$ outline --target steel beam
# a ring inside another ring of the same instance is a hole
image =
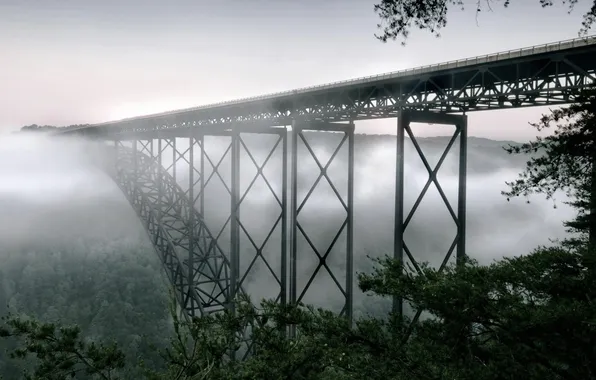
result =
[[[272,276],[279,287],[279,291],[275,297],[276,301],[286,303],[287,273],[286,275],[287,255],[287,133],[286,128],[272,127],[258,127],[247,131],[234,129],[204,132],[200,135],[204,142],[204,138],[209,136],[228,137],[230,142],[228,147],[221,157],[214,158],[203,149],[203,156],[202,165],[209,165],[212,171],[209,176],[205,175],[201,187],[201,194],[204,194],[206,188],[216,180],[221,182],[230,196],[230,213],[221,229],[217,232],[216,239],[220,239],[225,229],[230,225],[230,240],[231,286],[235,295],[244,284],[258,260],[265,264],[268,271]],[[275,218],[265,239],[261,244],[257,244],[255,239],[241,220],[240,215],[242,204],[251,191],[255,182],[258,178],[262,178],[275,200],[275,204],[279,206],[279,213]],[[278,136],[273,146],[269,149],[268,154],[264,162],[258,163],[246,142],[243,136],[248,134],[264,134]],[[270,180],[263,171],[266,165],[271,162],[271,158],[276,151],[281,149],[282,156],[280,166],[281,194],[277,193],[273,188]],[[281,243],[279,248],[280,256],[280,268],[275,268],[263,254],[263,250],[270,240],[276,228],[280,225]],[[256,167],[257,172],[246,189],[241,193],[240,188],[240,174],[245,164]],[[228,185],[219,169],[224,160],[229,155],[231,160],[231,181]],[[247,254],[247,249],[254,252],[246,268],[241,268],[240,257]],[[241,244],[241,236],[246,237],[250,246],[244,248]],[[247,162],[241,162],[240,157],[242,151],[248,156]],[[204,203],[200,208],[204,209]]]
[[[278,302],[295,304],[301,302],[319,271],[326,269],[346,300],[340,314],[346,316],[351,324],[353,315],[354,123],[344,124],[321,122],[306,123],[296,120],[292,125],[291,154],[291,178],[289,182],[291,198],[290,216],[287,215],[288,182],[287,177],[288,161],[287,132],[285,128],[254,128],[248,131],[233,128],[198,132],[194,129],[188,129],[188,150],[180,152],[175,138],[161,138],[156,141],[136,139],[132,141],[132,149],[124,147],[120,141],[116,141],[118,161],[115,179],[141,218],[161,258],[169,278],[176,288],[178,301],[188,315],[198,315],[233,308],[233,300],[238,292],[243,292],[243,283],[256,260],[263,260],[279,284]],[[403,234],[430,185],[435,184],[457,226],[457,233],[441,265],[441,271],[455,250],[458,264],[465,258],[465,245],[467,116],[402,110],[398,120],[397,137],[394,258],[402,261],[406,255],[415,268],[419,269],[415,259],[403,239]],[[280,212],[269,234],[281,223],[280,269],[277,273],[262,255],[267,240],[260,246],[256,244],[240,218],[241,205],[259,175],[264,179],[280,207]],[[321,179],[327,180],[346,212],[345,219],[330,246],[323,252],[315,247],[298,219],[300,212]],[[230,193],[230,215],[226,223],[231,223],[230,248],[228,253],[222,250],[218,241],[225,227],[216,235],[211,235],[204,220],[204,200],[205,188],[214,178],[219,178]],[[455,125],[455,132],[435,169],[431,168],[409,126],[413,122]],[[410,212],[406,216],[403,205],[404,187],[404,142],[407,133],[429,174],[429,179]],[[456,214],[445,196],[437,179],[437,172],[458,137],[460,141],[459,164],[458,206]],[[343,139],[327,163],[322,164],[303,134],[308,130],[342,132]],[[319,176],[303,200],[298,200],[298,145],[303,145],[314,159],[319,169]],[[343,199],[326,171],[346,141],[348,148],[348,163],[347,199]],[[303,288],[298,289],[298,236],[303,236],[320,261]],[[262,133],[280,136],[263,163],[257,163],[242,137],[244,133]],[[342,285],[327,264],[327,259],[344,228],[346,232],[346,280]],[[275,192],[262,170],[278,147],[282,149],[282,182],[281,195]],[[215,162],[205,150],[205,136],[229,137],[231,143],[221,158]],[[240,174],[244,164],[240,159],[240,151],[245,151],[258,171],[245,192],[240,191]],[[256,252],[246,270],[240,268],[240,255],[245,253],[240,244],[241,233],[248,237]],[[188,190],[182,190],[176,182],[176,162],[188,162]],[[231,184],[227,186],[219,170],[220,164],[228,153],[231,157]],[[164,168],[164,152],[167,147],[172,148],[172,164]],[[402,300],[395,298],[393,307],[398,314],[404,313]],[[291,238],[289,263],[287,257],[288,230]],[[210,176],[206,176],[205,165],[211,165],[213,170]],[[200,157],[198,168],[194,163]],[[418,320],[421,311],[413,319]]]
[[[395,117],[400,109],[456,113],[498,109],[564,104],[572,102],[578,91],[596,85],[596,40],[593,36],[588,42],[582,40],[569,44],[554,44],[548,48],[523,49],[526,53],[519,55],[509,52],[488,57],[481,57],[366,78],[248,99],[141,117],[64,130],[56,133],[79,133],[100,138],[109,138],[118,135],[120,140],[132,139],[140,134],[148,134],[143,138],[148,138],[158,130],[166,132],[169,136],[187,136],[185,129],[244,127],[270,125],[288,125],[295,119],[304,122],[319,121],[332,122]]]
[[[354,175],[354,123],[338,124],[321,122],[309,123],[303,123],[295,121],[292,125],[292,141],[291,160],[292,164],[291,191],[291,217],[290,221],[291,235],[290,266],[290,286],[289,303],[294,304],[300,303],[317,275],[321,269],[325,269],[346,300],[340,313],[345,316],[352,324],[353,312],[353,249]],[[300,213],[318,184],[323,178],[328,182],[346,213],[345,218],[334,238],[324,252],[320,251],[314,244],[298,219]],[[322,164],[302,132],[309,130],[314,131],[330,131],[344,133],[343,138],[326,164]],[[310,188],[305,197],[299,202],[297,193],[299,182],[298,171],[299,163],[298,148],[299,142],[308,150],[318,167],[319,174],[316,181]],[[320,262],[308,279],[304,288],[298,289],[297,279],[298,253],[298,236],[303,237]],[[327,172],[329,167],[346,141],[348,145],[348,164],[347,199],[343,199]],[[346,232],[346,278],[343,286],[338,280],[335,274],[327,264],[327,259],[345,228]],[[295,330],[291,326],[290,331],[291,336],[295,336]]]
[[[285,292],[287,285],[286,263],[287,257],[287,153],[287,130],[283,128],[268,128],[254,131],[248,133],[267,134],[277,136],[274,143],[268,150],[268,154],[262,163],[258,162],[243,138],[244,132],[237,132],[238,152],[243,151],[248,156],[247,165],[254,166],[257,172],[243,192],[238,194],[237,208],[240,208],[259,177],[262,179],[275,201],[273,201],[280,208],[262,243],[258,245],[238,216],[238,235],[241,231],[247,238],[255,255],[250,262],[247,268],[242,272],[239,280],[242,285],[258,259],[262,261],[275,280],[279,287],[279,291],[275,298],[277,302],[286,303],[286,296]],[[278,225],[280,232],[280,267],[276,270],[270,262],[264,257],[263,252]],[[271,183],[271,179],[266,176],[263,170],[271,160],[276,151],[281,153],[280,171],[281,193],[275,191]],[[242,165],[238,159],[238,165],[240,169]]]
[[[404,214],[404,183],[405,179],[404,170],[404,158],[405,127],[408,122],[406,113],[402,111],[398,117],[397,132],[396,161],[396,176],[394,212],[394,259],[399,261],[403,266],[404,224],[403,218]],[[395,296],[393,300],[393,312],[400,316],[403,314],[403,300]]]
[[[117,142],[116,170],[111,175],[122,190],[137,213],[160,257],[167,275],[174,288],[177,300],[187,316],[198,316],[223,310],[230,305],[229,264],[228,259],[211,234],[204,222],[202,216],[195,208],[196,199],[194,191],[198,180],[193,158],[196,142],[191,140],[188,150],[182,153],[176,152],[176,140],[161,139],[156,141],[152,140],[133,140],[131,148],[124,146],[121,142]],[[189,163],[189,187],[185,192],[174,179],[176,174],[175,165],[180,159]],[[174,147],[173,162],[168,168],[163,168],[163,160],[166,147]],[[174,168],[172,176],[166,169]]]
[[[456,257],[458,265],[462,265],[466,256],[466,223],[467,201],[466,191],[467,187],[467,129],[468,129],[466,116],[462,116],[459,122],[455,123],[456,127],[459,128],[460,139],[459,154],[459,166],[458,201],[457,228],[458,228]]]
[[[240,266],[240,236],[239,232],[240,216],[239,208],[240,188],[240,150],[239,141],[240,137],[238,132],[234,129],[231,133],[231,196],[230,198],[231,202],[230,207],[231,217],[230,221],[231,227],[230,251],[231,269],[231,286],[233,299],[235,300],[239,278]],[[232,303],[232,308],[234,308],[235,303]]]
[[[287,132],[285,128],[271,127],[260,127],[241,132],[235,128],[201,131],[200,135],[194,134],[201,142],[202,149],[201,170],[203,174],[200,187],[201,205],[202,215],[205,215],[204,202],[204,195],[208,186],[216,181],[220,181],[230,196],[229,215],[221,228],[217,232],[215,240],[220,241],[226,228],[230,227],[229,259],[230,263],[230,299],[234,300],[239,293],[245,293],[246,280],[253,272],[260,261],[279,286],[279,290],[275,296],[275,301],[286,303],[287,222]],[[243,204],[258,178],[262,178],[280,208],[264,240],[259,244],[240,217]],[[270,148],[264,162],[258,163],[245,140],[246,134],[264,134],[277,136],[275,143]],[[271,160],[274,153],[281,149],[282,155],[280,169],[280,175],[282,183],[280,194],[274,190],[263,170]],[[281,244],[279,248],[280,260],[280,268],[275,268],[264,255],[264,249],[273,236],[274,231],[280,225]],[[215,157],[207,151],[206,137],[228,138],[229,144],[221,156]],[[250,353],[251,343],[249,338],[250,326],[247,326],[240,340],[244,344],[238,352],[232,350],[229,355],[234,360],[239,353],[243,358]],[[257,172],[245,189],[241,191],[241,173],[248,168],[244,165],[254,166]],[[224,179],[225,175],[221,171],[222,164],[226,158],[230,158],[230,169],[231,179],[229,183]],[[245,237],[250,246],[242,246],[241,237]],[[235,302],[230,302],[229,307],[231,312],[235,312]],[[241,161],[241,153],[246,153],[248,160]],[[210,167],[211,174],[207,175],[206,165]],[[241,258],[247,263],[246,267],[241,265]]]
[[[406,110],[401,110],[397,125],[396,180],[395,203],[394,257],[397,261],[404,262],[404,253],[418,273],[422,273],[416,260],[404,240],[404,232],[411,221],[431,184],[435,185],[457,228],[456,235],[445,255],[439,270],[443,270],[455,249],[457,265],[462,264],[465,257],[466,200],[467,160],[467,115],[454,115]],[[428,123],[453,125],[455,129],[446,148],[435,167],[431,167],[412,131],[411,123]],[[429,175],[426,183],[408,214],[404,213],[404,144],[406,133],[410,139]],[[459,164],[458,183],[457,214],[453,209],[438,180],[437,175],[447,155],[458,138],[460,142],[458,156]],[[403,300],[396,296],[393,300],[393,310],[398,316],[403,316]],[[411,323],[415,323],[419,318],[422,310],[417,310]]]

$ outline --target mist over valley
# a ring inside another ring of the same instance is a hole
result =
[[[44,135],[26,134],[4,138],[0,147],[2,181],[0,202],[2,206],[0,237],[2,243],[4,296],[10,305],[17,303],[42,317],[51,309],[59,308],[52,298],[66,295],[47,291],[71,276],[78,277],[82,271],[89,271],[92,278],[88,296],[95,299],[103,294],[109,304],[117,301],[100,289],[108,278],[93,269],[100,265],[118,265],[118,271],[126,270],[119,262],[153,271],[147,278],[160,277],[160,265],[142,226],[124,196],[97,162],[109,162],[110,148],[97,143],[68,139],[53,139]],[[527,205],[522,198],[507,202],[500,192],[505,189],[505,181],[514,179],[523,167],[526,158],[508,155],[502,148],[507,142],[470,137],[468,142],[467,233],[467,253],[484,264],[503,256],[525,254],[537,245],[549,243],[549,238],[561,236],[564,230],[560,222],[572,214],[559,200],[556,211],[552,202],[536,197]],[[356,272],[371,270],[371,263],[367,256],[391,255],[393,248],[393,216],[395,165],[395,136],[356,134],[355,139],[354,260]],[[455,225],[435,187],[431,185],[406,231],[405,240],[416,259],[440,265],[455,235]],[[347,214],[326,180],[322,178],[299,214],[299,221],[315,246],[323,254],[338,231]],[[280,208],[266,183],[259,176],[242,202],[240,214],[241,222],[257,245],[261,245],[280,213]],[[230,198],[219,177],[214,175],[205,188],[204,217],[211,232],[218,235],[229,215]],[[407,140],[405,155],[406,182],[405,207],[408,212],[429,177],[411,142]],[[321,268],[304,297],[304,302],[338,309],[343,301],[337,287],[325,268]],[[280,290],[265,262],[258,258],[242,285],[254,299],[275,298]],[[457,209],[457,141],[438,174],[439,181],[453,208]],[[307,148],[299,141],[299,181],[298,199],[300,203],[320,173]],[[305,134],[323,167],[341,140],[342,134],[313,132]],[[298,243],[299,293],[317,267],[318,259],[300,233]],[[338,191],[345,199],[347,192],[347,143],[327,170]],[[340,285],[345,283],[345,229],[326,260]],[[247,135],[242,138],[260,166],[277,140],[276,136]],[[281,243],[279,222],[262,252],[272,270],[279,276]],[[281,145],[277,146],[263,172],[274,191],[281,196]],[[433,168],[448,142],[446,137],[418,138]],[[245,192],[258,170],[242,147],[241,152],[241,196]],[[215,164],[230,144],[225,138],[205,137],[206,152]],[[39,279],[46,279],[46,298],[26,302],[18,290],[21,286],[32,290]],[[241,274],[246,271],[256,252],[246,234],[241,232]],[[180,161],[175,167],[177,181],[187,189],[188,164]],[[372,300],[357,293],[355,308],[359,313],[370,311]],[[218,168],[222,178],[230,184],[229,153]],[[225,248],[229,243],[229,222],[218,241]],[[163,294],[164,290],[156,287],[142,289],[143,293]],[[116,280],[131,286],[137,280],[127,277]],[[170,166],[172,153],[164,153],[164,167]],[[130,298],[131,307],[139,313],[147,305],[136,305]],[[187,141],[178,138],[177,149],[182,152]],[[36,279],[32,284],[25,272],[34,270]],[[101,306],[96,305],[90,315],[100,315]],[[206,178],[212,174],[212,168],[206,163]],[[32,309],[33,304],[48,305]]]

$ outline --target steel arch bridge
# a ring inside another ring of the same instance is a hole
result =
[[[356,120],[397,117],[397,138],[394,249],[394,258],[409,261],[417,268],[416,260],[403,240],[403,234],[430,185],[436,186],[457,228],[457,233],[446,254],[442,267],[455,251],[458,260],[465,255],[466,207],[467,112],[486,110],[571,103],[577,91],[596,85],[596,37],[588,37],[363,78],[189,109],[61,130],[57,133],[110,141],[114,143],[116,165],[111,174],[143,222],[176,291],[179,304],[190,317],[234,308],[233,301],[239,292],[244,292],[245,279],[256,260],[262,260],[275,279],[277,302],[300,303],[319,271],[327,271],[343,296],[342,313],[351,320],[353,311],[354,143],[354,124]],[[257,244],[239,217],[242,204],[249,189],[241,193],[239,179],[245,163],[256,168],[256,178],[262,178],[273,195],[279,212],[264,244]],[[328,182],[341,203],[345,216],[333,240],[324,251],[316,248],[298,218],[314,189],[322,181]],[[216,179],[221,180],[231,200],[226,224],[230,226],[230,246],[219,244],[224,229],[214,234],[204,218],[205,187]],[[415,138],[410,124],[416,122],[455,125],[455,131],[437,165],[431,167]],[[427,182],[411,210],[404,210],[404,143],[406,134],[410,137],[429,175]],[[459,174],[457,206],[453,207],[447,199],[437,178],[437,173],[447,154],[459,139]],[[344,137],[328,162],[321,162],[305,136],[310,130],[340,133]],[[297,152],[300,145],[314,158],[318,169],[317,180],[304,197],[298,198],[300,160]],[[342,147],[347,147],[347,188],[342,196],[326,170]],[[264,162],[257,163],[245,142],[245,135],[272,135],[276,141]],[[318,266],[305,277],[303,287],[298,284],[299,236],[318,257]],[[342,282],[327,263],[329,253],[338,240],[344,231],[346,248]],[[279,237],[279,267],[275,268],[266,261],[262,248],[275,232]],[[224,137],[230,142],[221,160],[215,160],[207,152],[209,135]],[[280,152],[279,178],[276,190],[263,171],[275,151]],[[246,270],[240,270],[240,235],[248,237],[254,253]],[[186,188],[180,187],[175,168],[181,161],[187,165]],[[231,156],[230,181],[225,181],[221,172],[221,161],[225,155]],[[396,311],[402,310],[402,301],[396,298],[393,305]],[[241,150],[248,154],[249,160],[240,162]],[[205,173],[208,166],[213,170],[210,176]],[[170,161],[166,163],[166,147]]]

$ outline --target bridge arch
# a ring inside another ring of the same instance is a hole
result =
[[[147,232],[165,270],[168,279],[174,288],[176,298],[181,309],[189,317],[200,316],[232,308],[235,295],[229,259],[207,227],[201,214],[192,206],[186,193],[164,167],[153,158],[144,153],[116,142],[115,146],[114,165],[106,171],[121,190],[138,216]]]

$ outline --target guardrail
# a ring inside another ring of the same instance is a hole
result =
[[[551,52],[592,45],[596,45],[596,36],[591,36],[566,40],[553,43],[539,45],[469,58],[428,65],[381,74],[373,75],[351,79],[278,92],[264,95],[242,98],[229,101],[225,101],[184,109],[129,118],[89,125],[93,127],[140,119],[159,117],[201,110],[216,107],[234,105],[247,102],[271,99],[277,97],[300,94],[316,90],[331,89],[343,86],[398,78],[402,77],[422,74],[431,72],[476,65],[478,64],[523,57],[538,54]]]

